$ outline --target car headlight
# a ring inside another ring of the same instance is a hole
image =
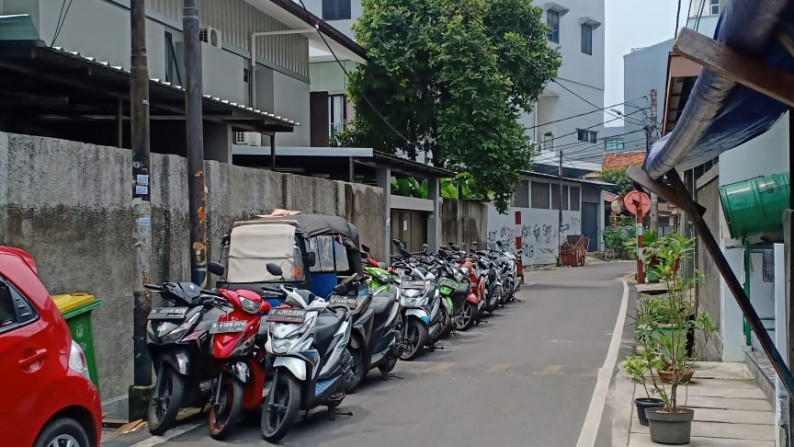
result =
[[[72,339],[69,355],[69,367],[73,370],[79,373],[85,377],[85,378],[90,379],[90,373],[89,375],[88,365],[84,353],[81,347]]]
[[[188,331],[190,331],[198,321],[201,316],[201,312],[197,312],[187,320],[166,334],[161,336],[161,340],[166,343],[170,343],[178,341],[186,335]]]
[[[240,301],[242,309],[246,312],[250,314],[257,314],[261,308],[261,304],[255,301],[249,299],[242,296],[239,296]]]

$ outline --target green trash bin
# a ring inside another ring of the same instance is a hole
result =
[[[54,295],[52,297],[62,314],[68,325],[73,339],[82,349],[85,355],[91,381],[99,388],[99,379],[96,366],[96,360],[93,339],[93,331],[91,315],[91,311],[100,305],[100,300],[95,299],[95,297],[86,293],[72,293],[74,294]]]

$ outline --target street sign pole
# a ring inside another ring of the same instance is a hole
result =
[[[637,238],[637,283],[642,285],[645,281],[643,258],[643,213],[641,204],[639,201],[635,201],[637,212],[636,228]]]

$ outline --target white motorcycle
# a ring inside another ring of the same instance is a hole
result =
[[[264,439],[270,442],[276,442],[285,436],[293,424],[300,409],[307,411],[318,406],[327,406],[332,419],[335,414],[335,408],[341,404],[353,379],[353,360],[347,348],[350,338],[352,323],[349,308],[342,306],[330,306],[326,300],[307,291],[281,286],[279,290],[285,298],[283,302],[293,307],[272,309],[267,317],[269,325],[269,336],[265,346],[266,351],[274,356],[273,364],[274,378],[261,417],[261,429]],[[349,285],[358,278],[354,275],[334,288],[336,293],[344,293]],[[266,267],[273,276],[281,276],[281,269],[272,263]]]

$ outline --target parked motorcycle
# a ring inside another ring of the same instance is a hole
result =
[[[216,377],[213,383],[209,416],[210,435],[219,440],[234,428],[240,417],[242,410],[256,410],[263,402],[263,393],[267,369],[265,353],[257,341],[261,339],[260,331],[262,316],[270,311],[271,305],[256,292],[243,289],[235,291],[220,289],[220,300],[224,300],[231,305],[230,311],[220,317],[209,329],[212,336],[212,353],[216,366]],[[213,269],[221,267],[217,265]]]
[[[188,282],[177,283],[166,282],[161,285],[146,284],[146,288],[161,295],[164,299],[176,305],[172,307],[160,307],[152,309],[148,317],[147,328],[147,345],[156,373],[156,380],[152,396],[149,403],[147,419],[150,432],[155,435],[161,435],[174,425],[179,409],[186,406],[201,406],[207,401],[211,387],[211,362],[208,330],[222,313],[213,307],[214,293],[202,290],[198,285]]]
[[[423,354],[425,346],[433,347],[443,334],[451,329],[453,312],[451,300],[442,299],[437,286],[436,275],[426,266],[413,262],[403,243],[397,240],[393,241],[400,251],[402,257],[391,266],[399,276],[400,288],[400,304],[403,309],[401,313],[401,334],[403,342],[403,351],[400,359],[411,360]]]
[[[293,308],[274,308],[268,316],[269,336],[265,346],[268,353],[273,354],[274,381],[270,389],[261,415],[261,429],[264,439],[275,443],[285,436],[292,426],[299,410],[309,410],[318,406],[327,406],[331,417],[335,416],[335,408],[340,405],[353,379],[353,360],[347,348],[350,339],[352,326],[351,313],[346,307],[329,305],[327,301],[307,291],[281,286],[284,302]],[[336,293],[344,294],[351,282],[357,280],[357,275],[353,275],[334,288]],[[282,269],[273,264],[267,264],[268,272],[279,277]]]

